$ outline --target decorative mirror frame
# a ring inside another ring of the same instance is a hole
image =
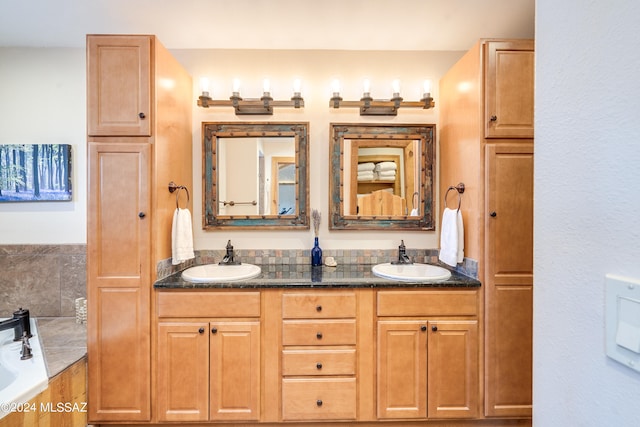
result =
[[[309,126],[308,122],[290,122],[286,123],[268,122],[202,122],[203,146],[203,229],[222,229],[226,228],[241,229],[309,229],[310,225],[309,216],[309,174],[308,165],[309,161],[308,138]],[[295,138],[296,187],[295,191],[297,208],[295,214],[273,215],[217,215],[218,209],[214,209],[219,202],[217,185],[217,160],[218,138],[273,137],[287,137],[288,135]]]
[[[363,123],[355,124],[330,123],[330,198],[329,203],[330,215],[329,228],[337,230],[435,230],[434,211],[434,185],[433,178],[435,171],[435,124],[367,124]],[[420,176],[420,188],[422,204],[422,216],[374,216],[344,215],[342,209],[344,202],[344,185],[350,181],[344,175],[344,140],[374,140],[376,139],[385,140],[419,140],[421,147]]]

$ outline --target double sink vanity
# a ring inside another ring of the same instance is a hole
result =
[[[426,264],[394,264],[340,265],[336,267],[297,265],[217,265],[197,266],[157,281],[154,285],[157,317],[157,421],[248,421],[255,422],[416,420],[477,417],[480,410],[478,324],[480,282],[457,272]],[[434,270],[434,276],[415,279],[415,270],[425,268]],[[244,275],[257,269],[258,275],[235,281],[231,271]],[[381,267],[384,275],[396,274],[394,279],[380,277],[372,272]],[[206,268],[210,277],[201,275]]]

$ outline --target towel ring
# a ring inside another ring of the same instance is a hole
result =
[[[172,180],[168,185],[169,192],[171,193],[176,192],[176,208],[179,208],[179,199],[180,191],[183,190],[186,192],[187,198],[187,203],[185,208],[187,208],[189,204],[190,200],[190,196],[187,187],[183,186],[180,186],[176,185]]]
[[[447,190],[444,197],[444,205],[446,209],[447,207],[447,197],[450,190],[456,190],[458,195],[458,205],[457,209],[459,212],[461,205],[461,194],[464,193],[465,187],[463,183],[460,183],[456,186],[449,186]]]

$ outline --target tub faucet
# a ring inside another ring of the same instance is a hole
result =
[[[0,322],[0,331],[9,329],[14,328],[14,341],[18,341],[22,340],[23,335],[25,332],[28,338],[32,337],[30,329],[30,320],[29,311],[21,308],[14,312],[12,318]]]
[[[398,257],[397,261],[392,261],[391,264],[413,264],[412,260],[410,258],[406,253],[406,248],[403,240],[401,240],[401,244],[398,248]]]
[[[21,360],[25,360],[29,359],[33,357],[32,350],[27,333],[25,330],[21,339],[22,340],[21,359]]]
[[[221,262],[219,262],[219,265],[239,265],[242,263],[238,261],[235,261],[234,256],[234,249],[229,240],[226,246],[226,254],[223,258]]]

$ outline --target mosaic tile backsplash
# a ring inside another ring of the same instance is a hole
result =
[[[253,250],[235,249],[235,259],[245,263],[261,265],[294,264],[311,264],[310,249],[300,250],[275,250],[269,249]],[[333,256],[338,264],[375,264],[389,262],[397,259],[398,253],[397,249],[390,250],[374,249],[329,250],[323,249],[323,259]],[[166,277],[174,273],[195,265],[221,262],[226,250],[203,250],[196,252],[196,258],[176,266],[171,264],[171,258],[158,263],[157,275],[159,279]],[[407,248],[406,253],[414,262],[438,264],[438,249],[413,249]],[[455,270],[465,275],[476,278],[478,274],[477,262],[473,259],[465,258],[463,263],[459,264]]]

